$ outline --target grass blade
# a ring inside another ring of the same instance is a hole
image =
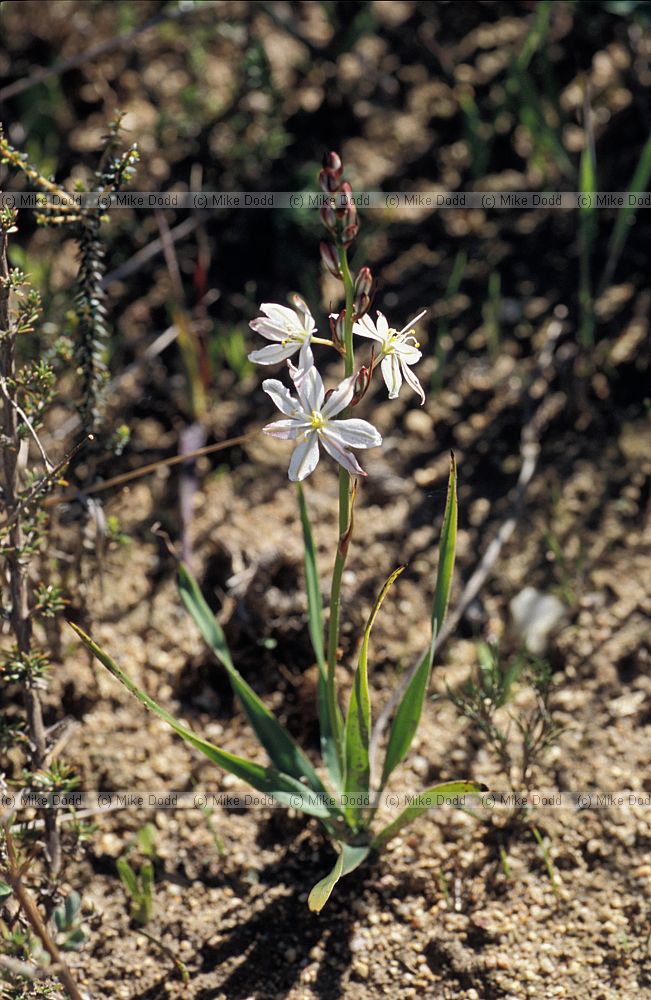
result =
[[[135,900],[139,893],[139,888],[136,876],[128,861],[125,857],[119,857],[116,862],[116,866],[120,879],[131,897]]]
[[[632,220],[636,213],[636,206],[630,204],[627,195],[624,206],[620,208],[608,245],[607,260],[603,275],[599,285],[600,295],[608,287],[613,277],[629,233]],[[643,148],[627,194],[642,193],[646,191],[651,174],[651,133]]]
[[[393,822],[385,827],[373,840],[371,846],[375,850],[380,850],[408,824],[428,810],[449,802],[458,796],[482,793],[488,791],[487,786],[478,783],[465,781],[457,781],[439,784],[416,796],[411,804],[405,808]]]
[[[266,750],[273,765],[281,771],[299,780],[303,778],[312,790],[323,794],[327,791],[307,757],[234,666],[223,631],[204,598],[196,580],[184,564],[180,562],[178,579],[180,595],[183,603],[205,640],[227,672],[231,686],[241,705],[257,737]]]
[[[179,722],[132,681],[117,665],[108,654],[74,623],[68,623],[84,644],[109,671],[118,680],[144,705],[165,722],[190,745],[198,750],[214,763],[236,776],[257,790],[274,797],[278,802],[323,819],[329,818],[333,810],[330,803],[322,801],[296,779],[274,768],[264,767],[221,749],[204,740],[190,729]]]
[[[345,767],[344,790],[347,795],[368,794],[370,773],[369,760],[369,750],[371,719],[370,697],[368,687],[368,653],[371,630],[381,606],[390,588],[397,578],[404,570],[406,566],[400,566],[388,578],[376,600],[368,619],[361,646],[358,664],[354,678],[344,733]]]
[[[455,456],[451,454],[450,469],[446,504],[439,546],[439,558],[432,616],[432,642],[405,691],[393,721],[387,747],[381,783],[382,789],[395,767],[405,758],[419,724],[432,666],[435,641],[444,619],[448,603],[455,558],[458,514],[456,465]]]
[[[591,110],[586,96],[584,111],[585,127],[585,140],[580,162],[579,181],[580,192],[584,197],[579,207],[580,255],[579,291],[580,317],[579,341],[585,349],[594,346],[594,330],[595,326],[594,303],[590,270],[591,258],[598,225],[596,200],[595,196],[598,187],[594,138],[592,127]]]
[[[342,844],[341,851],[333,868],[329,874],[312,888],[308,898],[309,909],[313,912],[320,912],[329,898],[335,885],[341,878],[355,870],[366,859],[371,849],[367,846],[359,847]]]
[[[327,671],[324,640],[323,605],[319,582],[315,545],[304,491],[300,482],[297,486],[298,502],[304,542],[304,566],[308,604],[308,627],[312,645],[319,669],[319,678],[317,698],[320,726],[320,739],[322,755],[329,774],[338,791],[341,787],[342,777],[335,737],[335,726],[331,720],[327,689]]]
[[[446,360],[452,342],[450,336],[450,318],[447,313],[442,316],[437,327],[435,353],[436,366],[432,376],[430,386],[432,392],[439,392],[442,386]],[[458,293],[465,272],[467,261],[467,255],[465,251],[459,251],[456,255],[450,276],[445,291],[444,300],[447,306]]]

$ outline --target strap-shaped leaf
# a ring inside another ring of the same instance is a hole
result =
[[[370,783],[369,750],[371,723],[371,709],[368,682],[368,653],[371,630],[381,606],[390,588],[397,578],[404,570],[406,566],[400,566],[390,575],[377,598],[369,616],[362,641],[358,663],[354,678],[344,732],[345,770],[344,788],[346,795],[357,795],[368,796]]]
[[[436,587],[432,615],[432,639],[429,647],[406,689],[396,712],[391,729],[385,759],[381,783],[382,788],[397,765],[403,760],[409,749],[419,724],[432,666],[435,641],[443,622],[448,604],[455,558],[458,514],[456,468],[455,457],[451,454],[450,469],[446,505],[440,539]]]
[[[320,588],[314,539],[304,492],[302,485],[297,483],[297,492],[304,544],[304,567],[308,605],[308,628],[314,653],[319,669],[317,700],[320,724],[320,739],[322,756],[329,774],[337,790],[341,789],[342,778],[335,738],[335,727],[331,719],[327,691],[327,671],[324,640],[323,603]]]
[[[313,887],[308,898],[309,909],[313,912],[320,912],[330,896],[335,885],[341,878],[355,870],[366,859],[371,849],[367,846],[360,847],[342,844],[336,863],[330,873]]]
[[[137,698],[167,724],[188,743],[225,770],[233,774],[259,791],[272,796],[280,803],[325,820],[332,815],[332,804],[328,799],[324,800],[295,778],[274,768],[265,767],[223,750],[200,737],[190,729],[179,722],[132,681],[117,665],[108,654],[74,623],[68,623],[86,646],[109,671],[119,681]]]
[[[133,899],[137,898],[139,891],[138,881],[134,871],[128,861],[125,857],[119,857],[116,862],[116,867],[120,878],[125,887]]]
[[[393,822],[385,827],[372,841],[371,847],[376,850],[380,850],[408,824],[428,810],[449,802],[458,796],[477,794],[488,791],[487,786],[473,782],[463,781],[456,781],[439,784],[416,796],[411,804],[405,808]]]
[[[205,640],[227,672],[231,686],[241,705],[257,737],[267,752],[272,763],[279,770],[298,779],[304,779],[313,791],[326,795],[327,791],[307,757],[234,666],[224,633],[204,598],[195,578],[184,564],[179,564],[179,590],[182,601]]]

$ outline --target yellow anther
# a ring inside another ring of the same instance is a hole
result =
[[[325,421],[322,415],[319,411],[313,410],[311,414],[311,427],[316,430],[321,429],[324,425]]]

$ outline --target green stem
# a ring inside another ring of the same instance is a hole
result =
[[[344,768],[343,743],[343,726],[337,698],[336,677],[336,667],[340,622],[342,576],[345,566],[350,540],[351,513],[350,506],[350,474],[341,466],[339,472],[339,536],[331,584],[329,629],[328,634],[328,656],[327,689],[328,705],[342,776]],[[354,369],[353,326],[353,306],[354,286],[348,263],[346,249],[340,245],[338,249],[339,259],[345,290],[345,304],[344,345],[345,349],[344,364],[346,377],[352,375]],[[342,417],[347,416],[344,410]]]

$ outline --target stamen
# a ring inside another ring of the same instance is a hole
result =
[[[404,333],[408,331],[410,327],[417,322],[426,314],[427,310],[422,310],[420,313],[408,322],[401,332]]]

